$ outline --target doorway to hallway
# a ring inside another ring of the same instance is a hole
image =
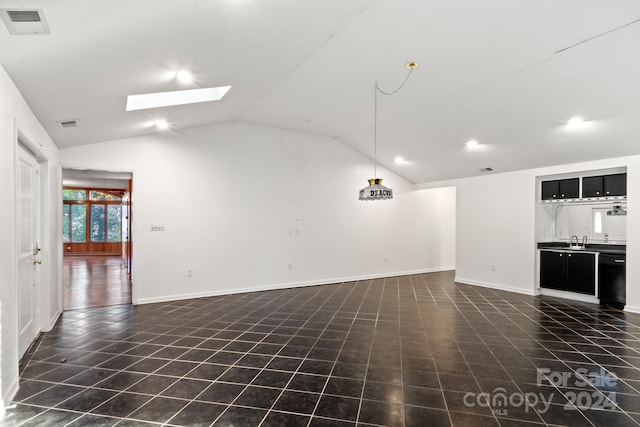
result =
[[[69,310],[132,303],[131,262],[131,205],[132,177],[130,173],[124,173],[91,170],[63,169],[62,177],[63,189],[63,311]]]

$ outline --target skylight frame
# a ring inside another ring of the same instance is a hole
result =
[[[215,87],[165,92],[131,95],[127,97],[126,111],[131,111],[181,105],[186,105],[196,103],[218,101],[222,99],[226,94],[230,90],[231,86],[222,86],[220,87]]]

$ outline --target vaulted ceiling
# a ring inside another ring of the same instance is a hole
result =
[[[419,65],[399,93],[378,98],[378,162],[414,183],[478,175],[487,166],[498,172],[636,154],[640,154],[637,138],[640,133],[640,54],[640,2],[633,0],[537,0],[229,0],[0,0],[0,9],[41,8],[50,28],[50,35],[12,35],[0,24],[0,63],[6,69],[45,128],[61,148],[157,132],[152,122],[164,118],[172,130],[211,123],[239,121],[327,136],[338,140],[373,158],[374,82],[387,92],[396,89],[408,74],[404,63],[415,60]],[[127,95],[226,85],[233,87],[221,101],[125,112]],[[195,77],[192,84],[182,85],[171,76],[178,69],[189,69]],[[565,122],[576,114],[585,120],[582,126],[570,130]],[[62,128],[58,121],[78,120],[77,127]],[[472,150],[464,144],[472,138],[480,144]],[[407,161],[401,165],[393,161],[398,155]]]

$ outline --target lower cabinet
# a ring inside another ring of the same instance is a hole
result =
[[[546,288],[561,290],[567,290],[566,281],[566,256],[564,252],[540,250],[540,286]]]
[[[540,250],[540,286],[546,288],[586,294],[591,295],[595,295],[596,291],[596,255],[592,253],[582,253],[574,251],[554,251]]]
[[[567,290],[569,291],[592,295],[596,294],[596,254],[569,252],[566,259],[567,265]]]

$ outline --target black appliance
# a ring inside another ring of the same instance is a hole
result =
[[[599,279],[599,298],[602,304],[609,305],[619,309],[623,309],[626,303],[626,255],[600,254],[598,263],[599,269],[598,277]]]

